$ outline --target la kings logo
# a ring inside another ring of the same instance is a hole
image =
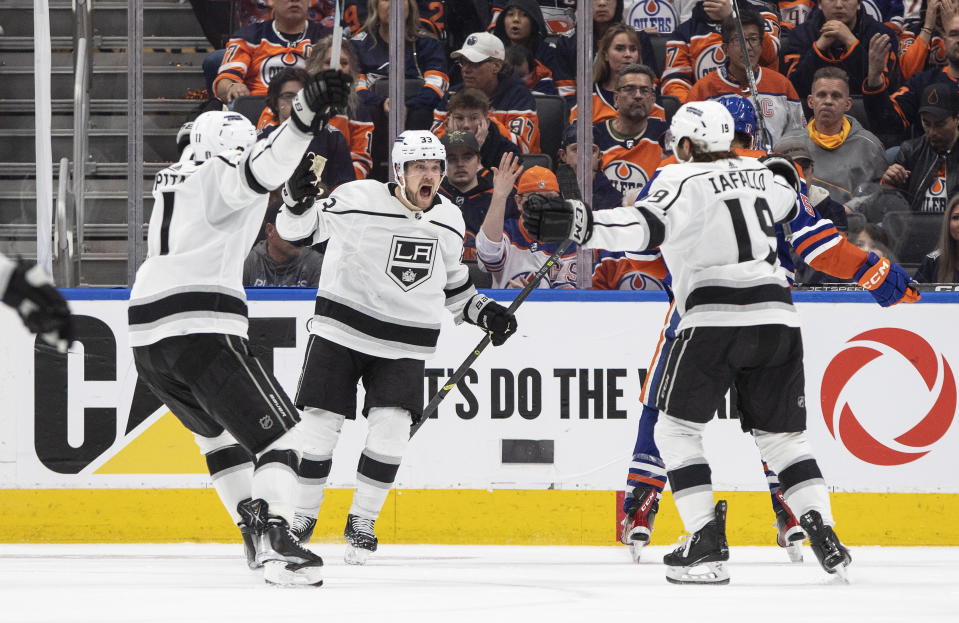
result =
[[[432,273],[437,241],[433,239],[393,236],[387,273],[395,283],[405,291],[409,291],[429,279]]]

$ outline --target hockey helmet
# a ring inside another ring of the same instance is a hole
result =
[[[201,162],[208,160],[225,151],[237,149],[246,149],[256,142],[256,131],[254,127],[246,117],[238,113],[226,111],[209,111],[202,114],[193,122],[193,126],[190,132],[190,145],[193,151],[193,160]]]
[[[758,126],[758,122],[755,110],[751,102],[747,99],[741,96],[733,94],[729,94],[721,97],[716,100],[724,106],[731,115],[734,121],[734,131],[752,137]]]
[[[407,130],[398,135],[394,142],[391,155],[391,162],[394,170],[395,178],[399,186],[405,191],[405,167],[406,163],[419,160],[439,160],[441,164],[441,175],[445,177],[446,167],[446,150],[440,140],[432,132],[424,130]]]
[[[701,150],[708,152],[719,152],[729,150],[734,136],[734,120],[725,106],[715,101],[699,101],[683,104],[673,116],[666,142],[679,159],[676,149],[682,138],[688,138]]]

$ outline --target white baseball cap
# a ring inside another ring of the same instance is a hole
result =
[[[493,34],[486,32],[477,32],[469,35],[461,49],[452,52],[451,58],[455,59],[460,57],[464,57],[468,60],[475,63],[479,63],[491,58],[501,60],[505,60],[505,50],[503,42]]]

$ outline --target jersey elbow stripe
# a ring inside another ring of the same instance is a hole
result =
[[[665,241],[665,226],[662,222],[646,208],[641,206],[636,209],[644,217],[649,234],[649,237],[646,246],[648,248],[657,248]]]
[[[842,242],[842,238],[839,236],[834,236],[836,237],[824,239],[822,242],[811,247],[801,255],[803,261],[810,265],[817,260],[817,258],[825,252],[837,246]]]
[[[250,189],[259,194],[267,194],[271,191],[259,182],[256,177],[253,171],[252,171],[250,158],[246,158],[244,165],[244,171],[246,182]]]

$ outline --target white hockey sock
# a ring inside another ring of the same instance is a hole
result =
[[[409,432],[412,421],[410,413],[403,409],[393,407],[371,408],[368,417],[369,430],[365,448],[359,460],[357,471],[357,482],[350,513],[373,520],[377,519],[390,489],[394,482],[401,460],[409,441]]]
[[[819,511],[825,525],[834,525],[827,487],[817,464],[812,455],[805,431],[789,433],[774,433],[758,430],[753,430],[754,437],[763,457],[772,469],[778,473],[782,492],[787,503],[797,518],[811,510]]]
[[[299,483],[295,503],[295,513],[315,518],[319,513],[332,464],[332,453],[338,441],[344,420],[344,416],[320,409],[306,408],[303,413],[303,419],[311,418],[317,425],[311,428],[313,435],[312,440],[304,447],[298,469]]]
[[[220,436],[209,438],[194,434],[194,438],[205,458],[212,480],[213,485],[223,505],[234,523],[239,523],[241,519],[236,509],[240,502],[251,497],[253,469],[253,456],[241,446],[236,441],[228,432],[224,431]]]
[[[667,469],[667,473],[675,502],[685,528],[690,533],[694,533],[714,519],[714,506],[711,482],[711,471],[703,453],[702,434],[705,425],[676,418],[661,412],[655,430],[655,440]]]

